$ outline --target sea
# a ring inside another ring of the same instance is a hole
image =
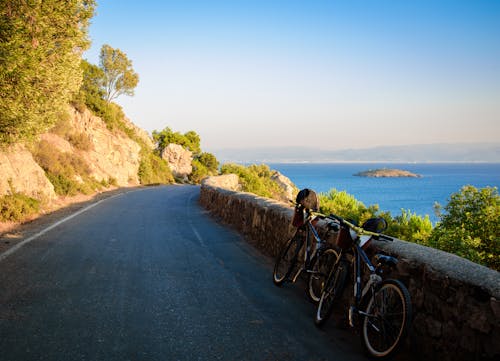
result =
[[[389,211],[392,216],[400,215],[402,210],[408,210],[420,216],[429,215],[430,219],[434,224],[440,220],[433,209],[436,202],[444,207],[448,202],[452,194],[458,192],[465,185],[472,185],[478,188],[489,187],[500,187],[500,163],[326,163],[322,164],[312,163],[269,163],[270,168],[278,171],[289,178],[299,189],[309,188],[319,193],[325,193],[332,189],[349,193],[367,206],[378,204],[381,211]],[[388,168],[406,170],[421,176],[417,178],[377,178],[354,176],[359,172],[380,168]]]

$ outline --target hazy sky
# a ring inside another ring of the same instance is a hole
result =
[[[105,43],[126,52],[141,80],[133,97],[121,96],[117,101],[134,123],[150,132],[168,126],[177,131],[195,130],[202,137],[202,149],[209,151],[222,148],[284,146],[316,146],[329,149],[362,148],[379,145],[423,144],[445,142],[500,142],[500,1],[470,0],[349,0],[337,1],[301,0],[228,0],[224,1],[98,0],[98,8],[90,29],[92,48],[83,56],[97,65],[99,49]]]

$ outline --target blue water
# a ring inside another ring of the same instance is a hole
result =
[[[333,188],[349,193],[366,205],[378,204],[381,210],[390,212],[394,216],[401,214],[401,209],[410,210],[421,216],[428,215],[434,224],[438,220],[433,207],[436,201],[444,207],[448,203],[450,195],[457,192],[465,185],[472,185],[478,188],[489,186],[500,188],[500,163],[454,163],[450,164],[436,163],[401,164],[387,163],[334,163],[324,164],[302,163],[300,164],[269,164],[270,168],[277,170],[288,177],[300,189],[308,187],[318,192],[326,192]],[[374,178],[354,176],[355,173],[372,169],[385,168],[403,169],[421,175],[421,178]]]

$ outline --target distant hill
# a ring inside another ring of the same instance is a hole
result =
[[[319,162],[436,162],[500,162],[500,143],[457,143],[453,144],[409,145],[405,146],[384,146],[362,149],[326,150],[317,148],[297,147],[257,148],[237,149],[218,149],[211,150],[221,162],[252,163]]]

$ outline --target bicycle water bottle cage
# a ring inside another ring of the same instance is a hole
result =
[[[386,255],[381,254],[377,254],[374,258],[376,264],[383,266],[387,266],[393,268],[395,268],[398,262],[398,260],[394,257]]]

